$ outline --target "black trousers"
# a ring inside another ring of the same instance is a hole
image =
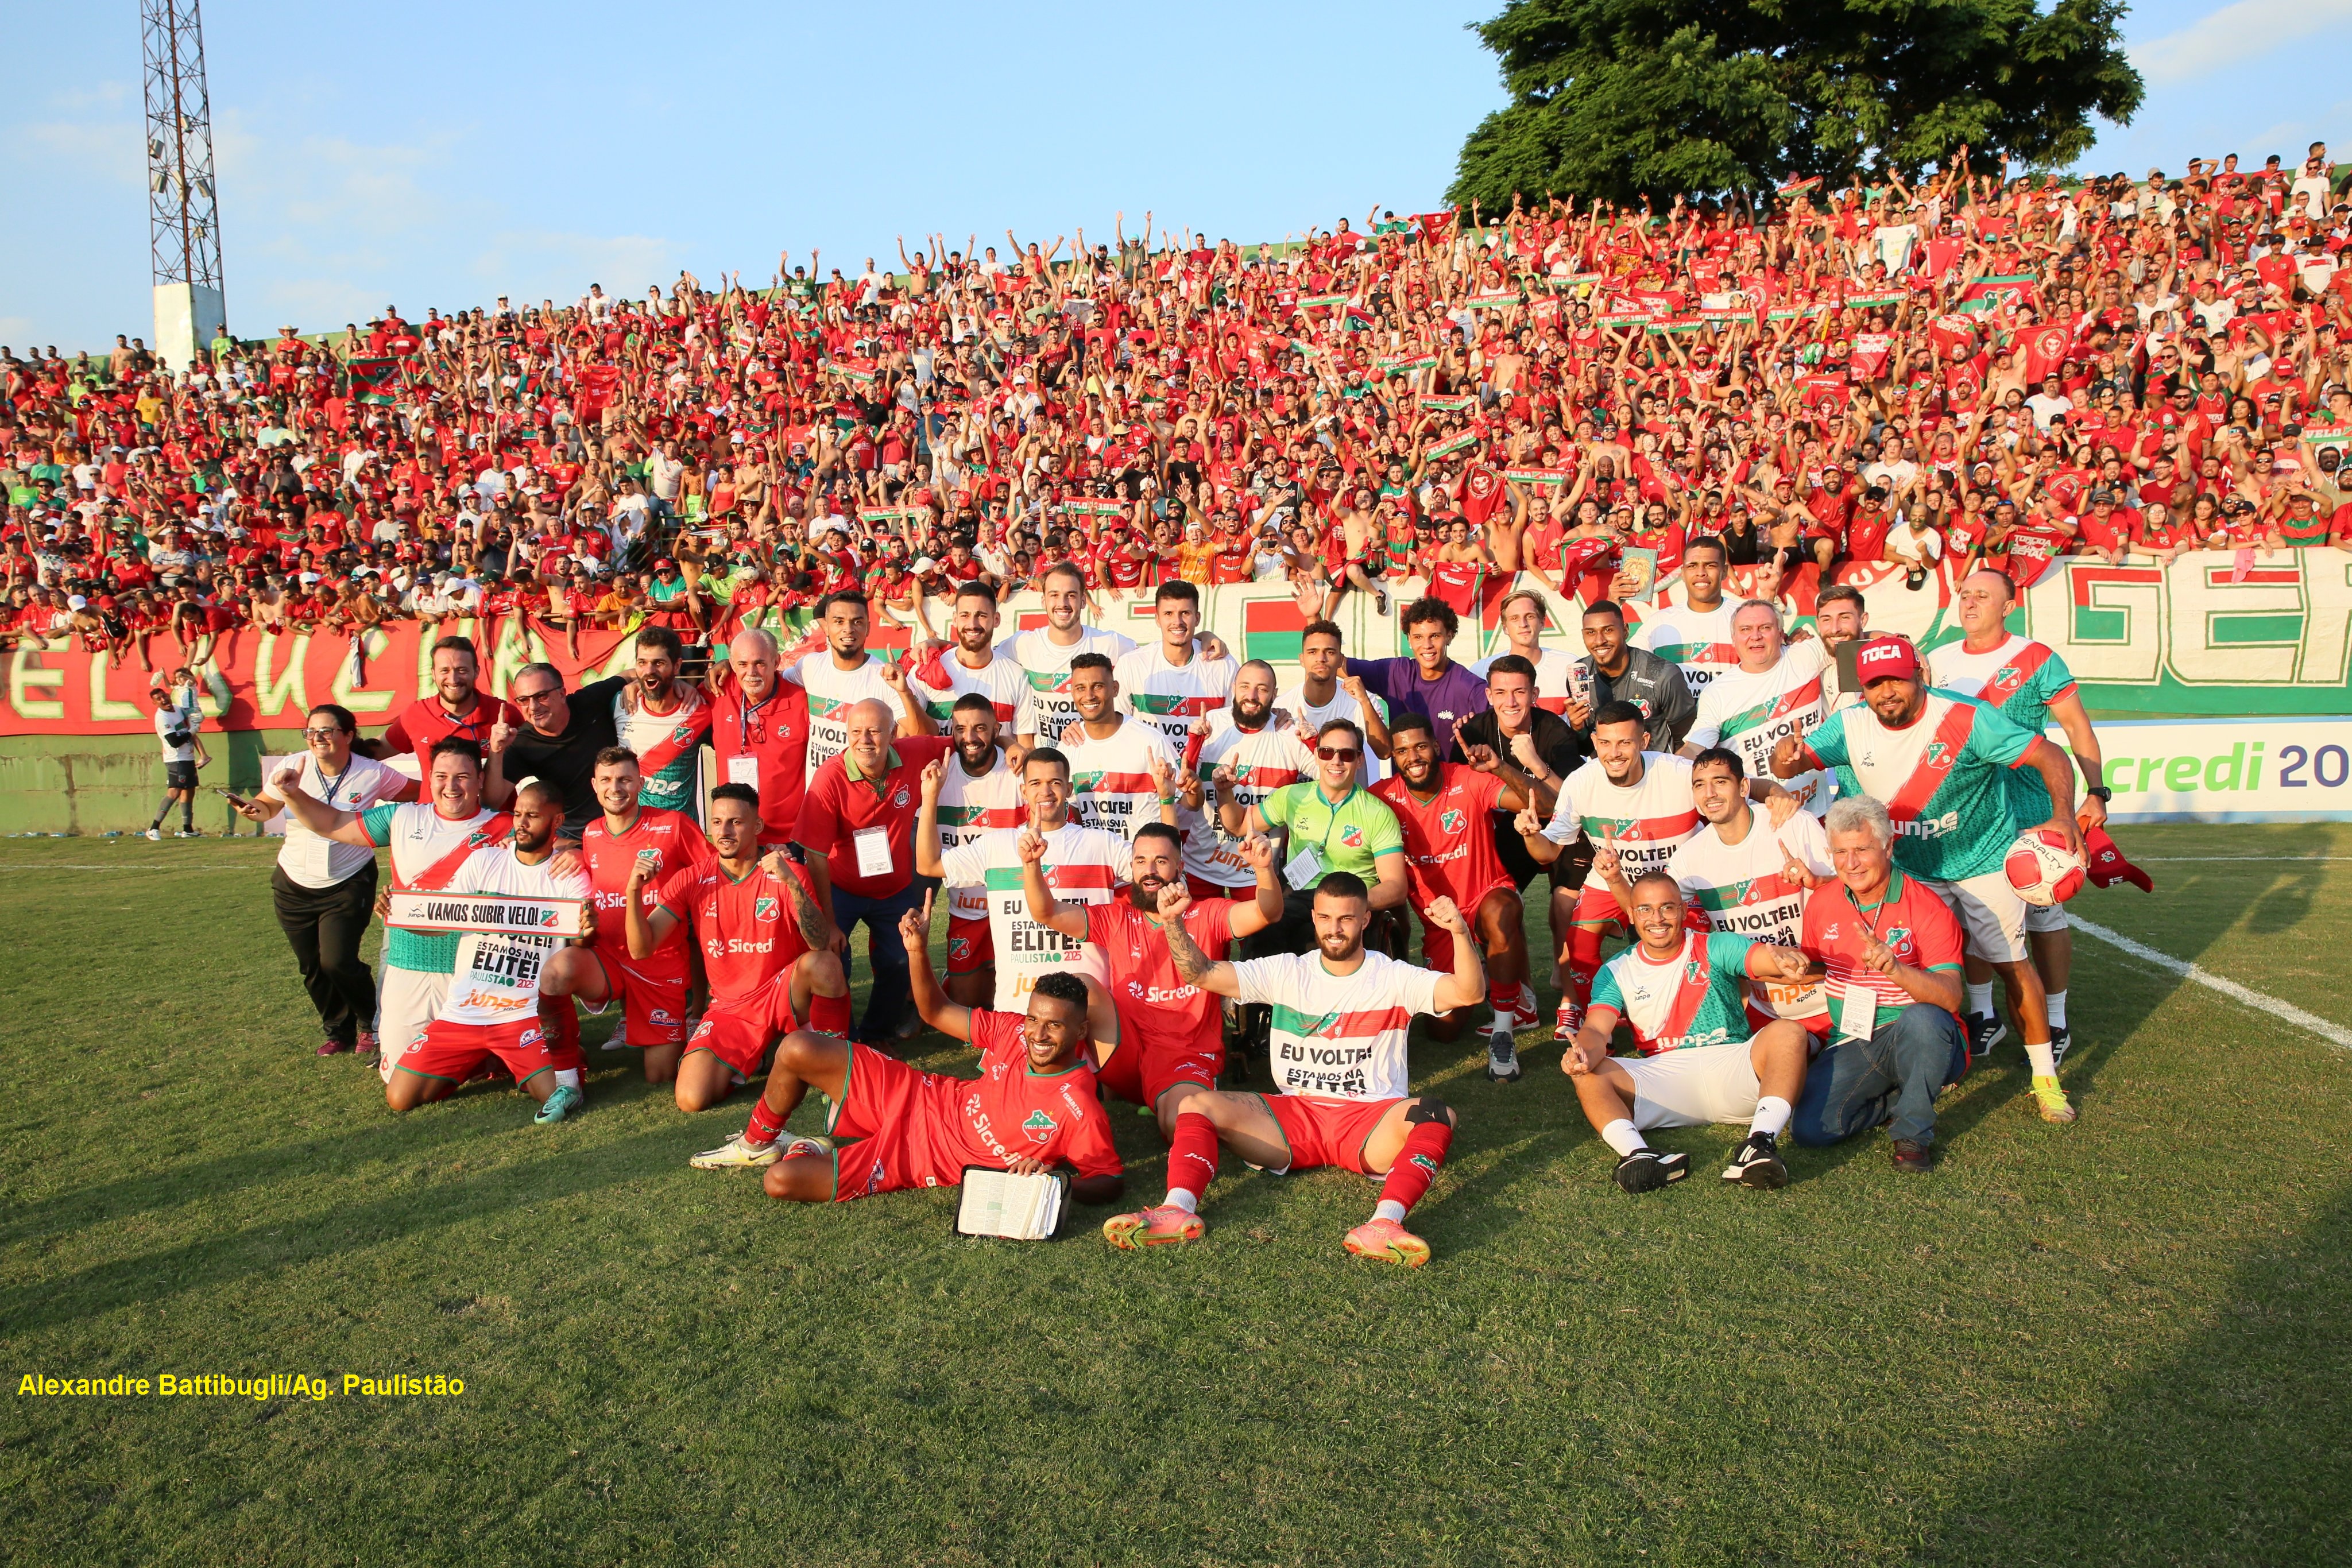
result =
[[[281,868],[273,869],[272,888],[276,914],[295,956],[301,979],[328,1038],[347,1046],[355,1044],[358,1031],[368,1025],[376,1009],[373,976],[360,956],[361,946],[372,919],[377,880],[377,867],[373,860],[347,880],[322,889],[306,888],[292,881]]]

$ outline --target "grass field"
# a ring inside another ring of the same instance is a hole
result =
[[[479,1091],[398,1120],[350,1057],[323,1061],[268,905],[263,845],[0,841],[0,1335],[10,1396],[0,1411],[0,1558],[26,1564],[219,1563],[2339,1563],[2352,1556],[2352,1053],[2086,939],[2079,941],[2068,1079],[2084,1117],[2060,1129],[2035,1120],[2013,1043],[1945,1099],[1937,1172],[1898,1177],[1880,1137],[1792,1155],[1793,1185],[1776,1195],[1721,1189],[1732,1128],[1664,1135],[1695,1158],[1694,1180],[1638,1201],[1618,1194],[1548,1043],[1528,1042],[1526,1082],[1488,1085],[1473,1048],[1415,1040],[1415,1079],[1461,1112],[1454,1158],[1415,1219],[1437,1260],[1419,1273],[1350,1260],[1338,1247],[1373,1190],[1339,1172],[1274,1180],[1227,1163],[1204,1243],[1175,1254],[1113,1254],[1084,1209],[1069,1240],[1031,1247],[951,1239],[950,1194],[908,1194],[811,1212],[769,1204],[752,1178],[689,1171],[684,1159],[738,1129],[745,1102],[692,1119],[636,1080],[634,1056],[592,1052],[591,1113],[542,1131],[513,1093]],[[2126,830],[2161,890],[2084,894],[2076,913],[2332,1020],[2352,1024],[2352,829]],[[19,1377],[276,1373],[462,1376],[454,1399],[42,1398],[16,1395]],[[1132,1190],[1157,1198],[1164,1159],[1148,1124],[1119,1113]],[[934,1036],[913,1048],[923,1066],[958,1063]]]

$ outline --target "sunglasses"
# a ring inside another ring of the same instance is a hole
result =
[[[1345,747],[1318,747],[1315,753],[1322,760],[1341,760],[1352,762],[1359,758],[1360,752],[1358,748]]]

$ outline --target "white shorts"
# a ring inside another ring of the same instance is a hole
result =
[[[2063,904],[2038,906],[2028,904],[2025,928],[2028,933],[2050,934],[2069,929]]]
[[[1744,1040],[1676,1050],[1651,1056],[1614,1059],[1634,1081],[1633,1121],[1638,1130],[1748,1122],[1754,1115],[1761,1088],[1752,1064],[1751,1041]]]
[[[1918,879],[1945,903],[1963,925],[1966,951],[1990,963],[2021,962],[2029,954],[2025,937],[2029,907],[2000,870],[1951,883]]]
[[[380,1076],[388,1083],[402,1057],[418,1043],[446,1001],[452,977],[448,972],[424,972],[387,967],[382,970],[377,1026]]]

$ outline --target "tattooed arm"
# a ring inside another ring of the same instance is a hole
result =
[[[1166,936],[1174,967],[1183,981],[1222,997],[1236,997],[1241,988],[1233,963],[1209,960],[1183,926],[1183,915],[1192,902],[1188,887],[1180,881],[1165,885],[1160,894],[1159,916]]]
[[[833,942],[835,929],[831,915],[814,898],[801,877],[796,874],[782,851],[771,851],[762,860],[762,869],[783,886],[792,904],[794,921],[799,925],[803,938],[812,950],[822,952]]]

